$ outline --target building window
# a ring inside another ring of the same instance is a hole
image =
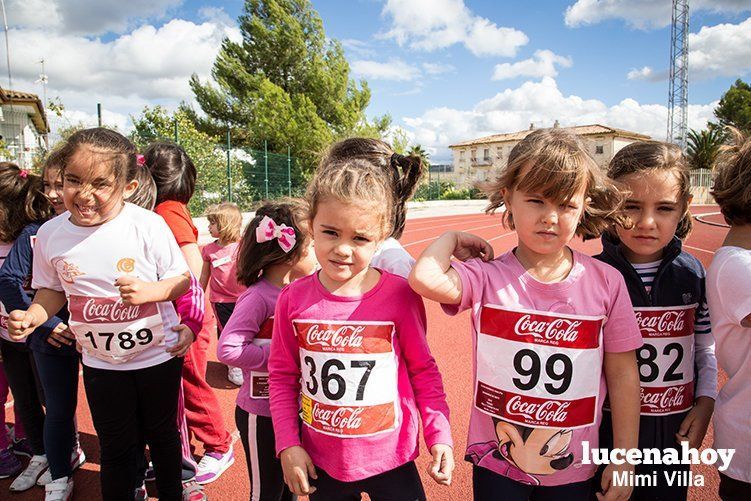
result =
[[[484,161],[490,161],[490,150],[491,149],[487,148],[483,150],[483,157]]]
[[[604,146],[600,145],[596,145],[595,149],[595,153],[598,154],[603,154],[604,152]]]
[[[475,160],[476,162],[476,149],[472,149],[470,153],[470,160],[474,162]]]
[[[465,150],[460,150],[459,153],[459,157],[460,161],[464,161],[465,157]]]
[[[500,159],[503,157],[503,148],[500,146],[499,145],[496,149],[496,156],[499,160]]]

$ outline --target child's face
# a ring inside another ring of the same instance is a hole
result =
[[[52,167],[48,167],[45,172],[43,180],[44,193],[50,202],[57,216],[62,213],[66,210],[63,200],[63,184],[61,176],[61,172],[59,168]]]
[[[506,208],[512,212],[514,225],[520,244],[530,251],[538,255],[548,255],[560,252],[573,238],[584,211],[585,205],[585,187],[583,186],[567,203],[559,204],[536,193],[528,193],[517,189],[509,190],[505,196]]]
[[[334,283],[344,283],[366,272],[382,238],[381,221],[375,211],[333,200],[318,203],[316,215],[312,222],[315,254],[322,271]]]
[[[65,207],[71,214],[71,221],[75,224],[81,226],[93,226],[105,223],[116,216],[123,207],[124,199],[132,193],[137,183],[131,182],[123,188],[117,181],[111,167],[107,162],[97,161],[97,156],[92,156],[92,152],[82,147],[77,150],[71,157],[63,176],[63,199]]]
[[[209,222],[208,230],[212,238],[219,238],[219,230],[218,226],[216,222]]]
[[[308,238],[300,256],[296,263],[292,267],[292,272],[299,277],[310,275],[317,269],[318,265],[314,246],[314,242],[312,238]]]
[[[623,245],[626,258],[635,263],[647,263],[661,259],[664,247],[670,242],[683,215],[686,206],[680,199],[680,185],[676,174],[669,170],[655,170],[629,174],[618,179],[631,191],[625,206],[626,213],[635,225],[629,231],[618,226],[617,233]]]

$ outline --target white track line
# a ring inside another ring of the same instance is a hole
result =
[[[416,228],[405,230],[402,234],[408,234],[406,233],[421,231],[438,228],[442,228],[446,227],[446,223],[438,225],[430,226],[422,228]],[[468,221],[461,221],[466,224],[471,224],[486,220],[488,219],[485,217],[480,219]]]
[[[441,235],[436,236],[432,237],[405,244],[402,246],[405,248],[416,244],[434,240],[440,237]],[[468,231],[494,227],[498,226],[498,222],[494,224],[479,227],[469,228],[461,231]],[[445,227],[447,225],[441,225]]]
[[[713,255],[715,254],[715,252],[704,249],[697,247],[692,246],[683,244],[683,247],[686,248],[699,251]]]

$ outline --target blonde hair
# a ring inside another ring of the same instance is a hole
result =
[[[616,153],[610,162],[607,175],[610,179],[617,180],[622,177],[635,173],[649,172],[661,170],[672,171],[675,175],[679,184],[679,201],[684,204],[684,213],[676,229],[675,235],[681,239],[685,239],[689,234],[692,228],[692,220],[689,208],[689,204],[691,197],[690,174],[690,168],[681,150],[677,145],[658,141],[639,141],[628,145]]]
[[[528,135],[513,148],[509,155],[508,164],[493,182],[480,184],[479,188],[488,195],[489,204],[485,211],[491,214],[504,205],[502,190],[520,190],[541,195],[545,198],[561,204],[566,203],[584,187],[586,201],[583,215],[575,233],[585,238],[596,238],[606,229],[614,224],[630,226],[621,210],[625,198],[614,182],[608,179],[587,152],[580,138],[572,132],[556,128],[552,129],[538,129]],[[507,210],[503,215],[503,224],[514,229],[513,215]]]
[[[726,221],[732,225],[742,225],[751,224],[751,138],[737,129],[728,127],[732,143],[724,148],[716,165],[714,183],[710,193],[715,198]]]
[[[209,222],[217,225],[220,240],[227,242],[236,242],[240,239],[240,235],[242,223],[242,213],[236,204],[228,202],[224,202],[219,204],[210,206],[207,210],[207,219]]]
[[[379,240],[383,240],[393,233],[394,225],[394,208],[397,202],[396,197],[389,178],[383,174],[383,170],[374,166],[367,160],[359,158],[323,163],[319,166],[308,186],[306,197],[310,207],[310,221],[315,218],[320,203],[331,200],[366,208],[375,213],[379,220]]]

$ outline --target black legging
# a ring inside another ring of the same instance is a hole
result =
[[[8,341],[0,338],[0,350],[3,360],[3,365],[10,388],[13,394],[15,412],[23,424],[30,447],[35,455],[45,455],[44,436],[45,414],[43,408],[44,396],[37,374],[33,356],[25,343],[17,343]]]
[[[156,483],[160,501],[182,500],[181,469],[181,447],[176,417],[178,394],[182,371],[182,358],[172,358],[164,363],[143,369],[119,371],[93,368],[84,365],[84,383],[94,425],[99,439],[101,455],[101,471],[100,478],[103,500],[108,501],[132,500],[138,476],[138,469],[143,453],[143,442],[148,443],[156,476]]]

